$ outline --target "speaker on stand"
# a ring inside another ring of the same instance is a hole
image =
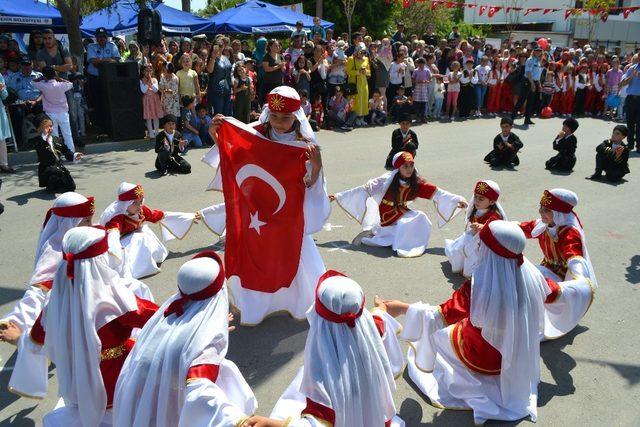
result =
[[[139,83],[139,71],[137,62],[127,62],[123,63],[99,63],[99,73],[102,93],[105,129],[111,138],[115,140],[142,139],[145,134],[143,118],[142,95]]]

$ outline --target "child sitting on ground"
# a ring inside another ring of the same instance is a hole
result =
[[[553,149],[559,153],[546,162],[546,169],[550,170],[563,171],[568,172],[572,170],[576,162],[576,158],[575,154],[577,146],[577,140],[574,133],[580,125],[575,118],[568,118],[563,123],[562,130],[557,136],[553,142]]]
[[[392,162],[394,157],[397,153],[405,151],[411,153],[415,159],[417,149],[419,144],[416,133],[410,129],[412,121],[410,114],[404,114],[400,119],[400,128],[393,131],[392,136],[392,147],[389,153],[384,167],[388,170],[393,170]]]
[[[207,113],[207,107],[203,104],[197,104],[195,110],[196,110],[196,114],[194,118],[194,127],[198,130],[198,134],[201,140],[204,144],[211,147],[214,143],[208,132],[212,119]]]
[[[314,97],[314,101],[311,106],[311,117],[317,124],[318,128],[322,128],[324,121],[324,106],[322,100],[322,94],[318,93]]]
[[[490,164],[494,168],[503,167],[512,168],[519,165],[518,151],[523,147],[523,144],[517,135],[511,132],[513,125],[513,119],[506,117],[501,119],[500,125],[502,131],[494,138],[493,145],[493,150],[485,156],[484,161]]]
[[[315,132],[319,131],[319,127],[317,122],[312,118],[312,106],[308,99],[308,92],[305,88],[301,90],[299,90],[299,94],[301,102],[300,106],[303,110],[304,114],[307,118],[312,129]]]
[[[172,173],[189,174],[191,171],[191,166],[185,159],[180,156],[180,153],[184,152],[187,142],[176,129],[177,118],[173,115],[169,114],[164,116],[161,123],[163,130],[158,133],[156,137],[156,142],[155,149],[157,156],[155,163],[155,167],[163,176],[170,172]]]
[[[391,108],[390,113],[393,118],[394,122],[400,122],[400,117],[404,114],[410,114],[412,107],[410,99],[405,95],[405,89],[402,85],[397,89],[397,93],[393,100]]]
[[[601,180],[604,171],[607,182],[620,182],[625,174],[630,173],[628,165],[629,153],[629,147],[624,143],[624,139],[628,136],[628,128],[624,125],[618,125],[614,127],[611,138],[602,142],[596,149],[596,166],[595,173],[587,179],[596,180]]]
[[[181,99],[182,106],[181,110],[181,114],[182,136],[188,143],[192,143],[195,148],[202,147],[202,142],[199,135],[199,130],[196,128],[194,107],[195,105],[195,97],[188,95],[184,95]]]
[[[373,91],[372,97],[369,101],[370,118],[369,122],[373,125],[380,125],[382,126],[386,124],[386,119],[387,115],[385,111],[384,98],[383,98],[379,89],[375,88]]]

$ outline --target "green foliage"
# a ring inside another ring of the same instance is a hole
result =
[[[397,7],[393,17],[397,21],[402,21],[405,25],[407,34],[417,34],[419,38],[425,31],[428,24],[434,24],[436,34],[441,38],[446,38],[451,31],[454,25],[458,25],[462,38],[468,38],[471,36],[484,36],[486,31],[488,31],[488,26],[475,26],[462,22],[463,14],[460,8],[447,8],[440,5],[432,11],[430,2],[413,3],[409,8]]]
[[[245,0],[208,0],[207,5],[205,8],[194,12],[195,15],[201,16],[207,18],[211,16],[215,15],[226,9],[233,7],[238,4],[243,2]]]

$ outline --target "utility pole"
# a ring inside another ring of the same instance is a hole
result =
[[[190,0],[181,0],[182,6],[182,10],[190,13]]]

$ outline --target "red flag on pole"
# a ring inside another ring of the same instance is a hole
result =
[[[479,16],[482,16],[485,11],[486,11],[489,6],[485,5],[481,5],[479,8]]]
[[[498,12],[503,8],[499,6],[494,6],[490,8],[488,12],[488,17],[491,18]]]
[[[226,212],[226,231],[225,268],[227,277],[238,276],[243,287],[251,290],[272,293],[291,284],[298,270],[304,227],[304,214],[303,205],[305,194],[304,178],[306,171],[306,144],[297,142],[287,143],[268,140],[255,130],[235,121],[224,121],[218,131],[218,143]]]

